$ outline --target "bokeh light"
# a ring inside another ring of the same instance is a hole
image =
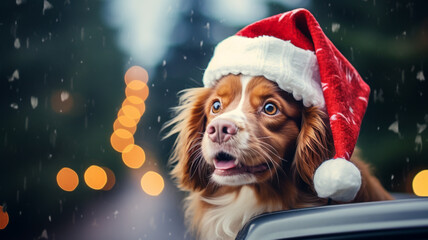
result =
[[[58,113],[69,113],[73,107],[74,103],[74,99],[72,95],[68,92],[66,91],[62,91],[58,90],[58,91],[53,92],[51,96],[51,106],[54,111]]]
[[[412,184],[414,194],[421,197],[428,197],[428,170],[421,170],[414,178]]]
[[[133,106],[138,109],[141,115],[144,114],[145,110],[145,105],[144,101],[140,98],[136,96],[130,96],[126,98],[123,103],[122,106],[123,107],[128,105]]]
[[[131,81],[135,80],[139,80],[143,82],[147,83],[149,78],[147,71],[143,68],[139,66],[131,66],[133,67],[129,68],[125,74],[125,83],[128,85]]]
[[[114,187],[116,180],[115,176],[112,170],[106,167],[102,167],[105,172],[107,176],[107,181],[105,185],[102,189],[102,190],[106,191],[110,190]]]
[[[110,139],[111,145],[116,151],[121,152],[129,145],[132,144],[134,144],[134,141],[133,134],[127,130],[123,129],[118,129],[114,131]]]
[[[130,105],[126,105],[121,108],[118,113],[118,117],[123,116],[125,116],[134,120],[137,122],[139,121],[142,115],[139,110],[135,107]]]
[[[115,131],[119,129],[124,129],[128,131],[132,134],[134,134],[136,130],[136,121],[124,115],[117,117],[113,125],[114,132]]]
[[[104,188],[104,187],[107,183],[107,175],[106,171],[102,168],[98,166],[94,165],[92,165],[85,171],[84,176],[84,178],[86,185],[95,190],[100,190]]]
[[[0,206],[0,230],[3,229],[5,229],[9,222],[9,216],[7,212],[3,210],[3,208],[4,207]]]
[[[77,173],[73,170],[67,167],[63,167],[58,173],[56,177],[57,183],[58,185],[62,190],[70,192],[75,190],[79,183],[79,179]]]
[[[129,145],[123,150],[122,155],[122,159],[126,166],[136,169],[139,168],[144,164],[145,160],[145,153],[143,149],[140,146],[132,144],[133,145]]]
[[[134,96],[141,98],[144,102],[146,100],[149,94],[149,90],[147,84],[141,81],[136,80],[132,80],[127,86],[125,90],[125,93],[127,97]]]
[[[157,196],[163,191],[164,187],[164,181],[161,175],[153,171],[148,171],[141,179],[141,186],[145,193],[152,196]]]

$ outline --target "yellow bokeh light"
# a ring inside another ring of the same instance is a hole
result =
[[[416,195],[422,197],[428,197],[428,170],[422,170],[415,176],[412,183],[413,191],[415,194]]]
[[[91,188],[95,190],[99,190],[103,189],[107,182],[107,174],[104,169],[98,166],[94,165],[92,165],[85,171],[84,176],[85,183]]]
[[[118,130],[119,129],[124,129],[128,131],[132,134],[134,134],[136,130],[136,124],[135,120],[132,119],[123,115],[117,118],[114,123],[113,126],[114,131]]]
[[[144,82],[136,80],[132,80],[127,86],[125,90],[125,93],[127,97],[134,96],[141,98],[144,102],[146,100],[149,94],[149,90],[147,85]]]
[[[145,105],[144,101],[140,98],[136,96],[128,96],[124,101],[122,105],[122,107],[129,105],[134,107],[138,109],[140,114],[144,114],[145,110]]]
[[[113,171],[106,167],[102,167],[103,169],[106,173],[107,177],[107,181],[105,185],[102,189],[102,190],[106,191],[110,190],[114,187],[116,179],[114,174]]]
[[[145,153],[143,149],[137,145],[132,144],[134,145],[129,145],[123,150],[122,155],[122,159],[126,166],[136,169],[141,167],[144,164],[145,160]]]
[[[132,81],[135,80],[139,80],[144,82],[147,83],[149,77],[147,71],[143,68],[139,66],[131,66],[133,67],[129,68],[125,74],[125,83],[128,84]]]
[[[121,108],[118,113],[118,117],[123,116],[125,116],[132,119],[137,122],[139,121],[142,115],[138,109],[138,108],[135,107],[130,105],[126,105]]]
[[[153,171],[148,171],[141,179],[141,186],[145,193],[152,196],[157,196],[163,191],[164,187],[164,181],[161,175]]]
[[[5,229],[9,222],[9,216],[7,212],[5,211],[3,211],[3,207],[1,205],[0,208],[0,230],[3,229]]]
[[[110,139],[111,145],[116,151],[121,152],[129,145],[132,144],[134,144],[134,141],[133,134],[127,130],[123,129],[118,129],[114,131]]]
[[[56,177],[57,183],[60,188],[65,191],[69,191],[70,192],[75,190],[79,183],[79,179],[77,173],[73,170],[69,168],[65,167],[58,172],[58,173]]]

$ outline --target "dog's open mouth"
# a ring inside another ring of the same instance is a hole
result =
[[[259,173],[266,171],[269,167],[268,164],[265,163],[253,166],[248,166],[241,164],[237,164],[236,158],[232,155],[228,153],[222,151],[217,154],[216,155],[214,161],[215,171],[214,169],[214,174],[218,175],[227,176],[241,174],[246,173],[250,173],[254,174]]]

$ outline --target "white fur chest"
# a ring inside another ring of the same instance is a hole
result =
[[[229,239],[234,239],[237,233],[250,218],[266,211],[265,207],[257,203],[257,200],[253,190],[250,187],[243,186],[238,194],[232,193],[220,197],[207,199],[208,198],[202,198],[202,200],[214,206],[206,211],[203,216],[199,225],[200,227],[201,239],[205,239],[209,240],[214,239],[220,239],[224,240]]]

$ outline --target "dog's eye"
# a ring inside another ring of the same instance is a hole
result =
[[[212,113],[218,113],[220,111],[221,107],[221,105],[220,101],[215,101],[212,106],[212,110],[211,108]]]
[[[271,115],[275,115],[277,113],[278,109],[276,105],[272,103],[266,103],[263,108],[263,110],[266,114]]]

